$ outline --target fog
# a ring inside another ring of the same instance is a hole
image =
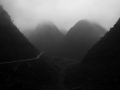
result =
[[[112,27],[120,16],[120,0],[0,0],[0,4],[2,4],[4,8],[8,13],[11,17],[17,27],[23,32],[23,31],[35,28],[37,26],[38,22],[40,22],[43,20],[49,20],[53,22],[59,29],[68,31],[76,22],[82,19],[86,19],[94,21],[99,23],[108,30],[109,30],[110,27]]]

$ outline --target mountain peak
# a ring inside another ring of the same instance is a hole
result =
[[[97,30],[95,29],[94,28],[89,21],[85,20],[81,20],[79,21],[70,29],[66,35],[66,36],[70,36],[73,35],[78,36],[82,38],[85,37],[86,39],[86,36],[91,36],[100,37],[100,36]]]
[[[59,42],[64,35],[60,32],[54,23],[50,21],[43,21],[43,23],[39,23],[36,28],[36,29],[30,37],[29,40],[30,38],[30,40],[33,44],[34,45],[40,50],[44,51],[48,50],[48,48],[53,46]]]
[[[120,73],[117,72],[120,72],[120,52],[119,54],[120,48],[120,29],[120,19],[119,19],[112,29],[105,34],[103,38],[94,45],[85,56],[82,62],[79,63],[73,66],[73,68],[70,68],[65,71],[66,72],[66,79],[64,79],[65,81],[65,86],[69,88],[78,87],[78,90],[97,90],[115,90],[113,89],[119,90],[120,74]]]
[[[64,57],[77,59],[80,60],[78,59],[82,60],[84,56],[87,52],[93,45],[94,44],[100,39],[100,36],[97,30],[93,28],[93,27],[90,23],[89,21],[85,20],[81,20],[77,22],[68,32],[63,39],[60,45],[59,47],[58,45],[58,50],[56,51],[59,51],[57,55],[57,53],[54,54],[62,57]]]
[[[44,34],[50,35],[50,34],[54,36],[58,33],[62,34],[60,31],[55,24],[51,21],[43,21],[39,23],[38,24],[36,28],[34,33],[37,32],[38,33],[39,31],[39,34],[46,35]],[[63,36],[64,35],[62,35],[62,36]]]
[[[79,20],[74,26],[75,27],[79,27],[87,25],[91,24],[90,23],[88,20],[84,19],[83,20]]]

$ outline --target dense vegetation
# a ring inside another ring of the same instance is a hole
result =
[[[65,82],[65,86],[69,87],[67,88],[72,88],[77,87],[79,88],[74,90],[118,90],[120,89],[119,85],[120,79],[120,60],[120,41],[119,42],[120,36],[120,18],[118,21],[111,30],[107,33],[105,35],[101,40],[97,42],[87,54],[83,60],[82,63],[79,63],[71,68],[67,69],[66,71]]]
[[[104,37],[103,37],[95,44],[92,47],[84,57],[82,62],[79,62],[80,60],[71,59],[63,57],[57,56],[47,56],[47,54],[44,54],[36,49],[15,26],[12,22],[10,16],[6,13],[8,12],[4,11],[2,7],[0,5],[0,90],[53,90],[118,90],[120,89],[119,85],[120,81],[120,50],[120,40],[119,42],[120,36],[120,18],[118,21],[110,31],[106,33]]]

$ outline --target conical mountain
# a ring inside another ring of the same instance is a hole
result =
[[[39,52],[25,37],[13,24],[10,18],[10,17],[4,9],[0,5],[0,90],[42,90],[46,88],[53,87],[55,84],[57,79],[55,79],[57,76],[57,74],[54,68],[51,64],[47,62],[44,55],[42,54],[39,55],[41,56],[37,58]]]
[[[53,23],[49,21],[46,21],[41,24],[38,24],[35,30],[31,36],[30,35],[29,39],[35,47],[36,47],[41,51],[45,51],[49,49],[49,48],[53,48],[63,37],[64,36]]]
[[[74,90],[118,90],[120,89],[119,85],[120,81],[120,61],[120,52],[119,54],[120,48],[120,18],[116,23],[113,28],[111,28],[109,32],[106,33],[104,37],[100,39],[101,40],[97,42],[87,54],[81,63],[79,63],[70,68],[65,71],[66,72],[65,79],[65,86],[70,89],[71,88],[77,88]]]
[[[77,22],[68,32],[65,37],[65,39],[67,39],[68,41],[68,39],[72,41],[73,42],[80,43],[86,40],[88,40],[85,42],[90,41],[87,39],[91,39],[94,43],[94,40],[97,40],[100,36],[97,30],[93,27],[89,21],[85,20],[81,20]]]
[[[100,40],[101,37],[99,31],[95,28],[93,27],[89,21],[85,20],[81,20],[79,21],[71,28],[63,39],[58,46],[58,48],[56,49],[54,49],[54,54],[52,55],[56,55],[57,57],[57,55],[61,57],[65,57],[69,58],[82,60],[84,56],[93,45],[99,40]]]
[[[87,20],[81,20],[79,21],[70,29],[66,35],[65,39],[66,38],[69,39],[73,39],[73,42],[76,38],[79,42],[81,37],[82,40],[85,40],[86,38],[86,40],[90,38],[94,40],[93,41],[97,38],[102,37],[100,36],[105,36],[103,35],[107,32],[106,31],[103,27],[96,23],[92,23]],[[79,40],[78,38],[79,36]]]

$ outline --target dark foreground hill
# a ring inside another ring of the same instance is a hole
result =
[[[0,90],[44,90],[49,88],[53,88],[57,81],[57,75],[56,70],[51,64],[46,61],[45,60],[46,57],[42,55],[24,36],[13,24],[10,17],[7,13],[7,12],[3,10],[2,6],[0,6]],[[40,53],[40,57],[38,57],[36,56]]]
[[[1,64],[0,62],[0,90],[54,90],[58,89],[59,90],[59,87],[57,87],[58,85],[57,86],[58,81],[57,72],[56,70],[50,62],[46,61],[44,56],[43,55],[38,58],[31,59],[25,60],[21,60],[18,62],[13,62],[5,63]]]
[[[66,75],[65,76],[64,85],[70,90],[119,90],[120,88],[119,84],[120,82],[120,18],[116,23],[113,28],[111,28],[109,32],[108,31],[102,39],[101,37],[101,40],[97,42],[87,54],[83,60],[82,63],[79,63],[70,68],[65,71]],[[71,89],[72,88],[74,89]]]
[[[100,40],[101,36],[106,33],[106,32],[105,28],[103,31],[103,29],[100,25],[96,24],[92,25],[91,23],[86,20],[82,20],[78,22],[68,31],[68,32],[64,37],[62,40],[53,50],[49,51],[49,54],[54,56],[65,57],[69,58],[82,60],[85,55],[92,46],[99,40]]]
[[[41,24],[38,24],[35,30],[36,31],[32,31],[34,32],[29,36],[29,39],[34,46],[38,48],[38,50],[42,51],[46,51],[47,50],[54,47],[59,41],[60,43],[60,41],[63,37],[64,36],[53,23],[49,21],[46,21]]]
[[[39,51],[31,44],[30,43],[25,37],[12,22],[12,21],[9,16],[2,8],[1,6],[0,9],[0,62],[9,61],[24,59],[32,58],[36,57],[37,54],[39,54]]]

